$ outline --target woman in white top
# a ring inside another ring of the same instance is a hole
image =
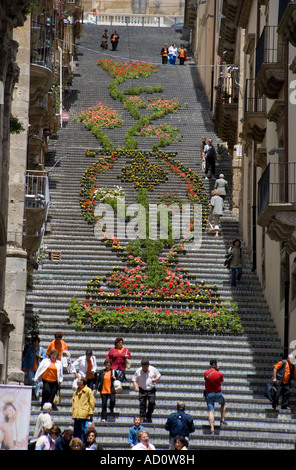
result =
[[[174,42],[173,45],[169,47],[169,51],[168,49],[169,55],[169,62],[171,65],[175,65],[176,60],[178,52],[177,46]]]
[[[223,215],[224,204],[223,200],[220,196],[220,192],[214,189],[211,194],[212,194],[212,196],[209,204],[211,205],[212,211],[211,209],[211,214],[209,216],[209,224],[210,228],[209,233],[215,231],[215,236],[218,237],[219,232],[220,228],[219,227],[219,223],[221,215]]]
[[[96,358],[93,354],[91,349],[87,349],[85,355],[81,356],[72,363],[72,369],[71,369],[74,374],[76,379],[80,376],[81,377],[86,377],[88,387],[93,390],[96,377],[97,367],[97,363]]]
[[[53,404],[53,399],[58,391],[63,381],[63,369],[62,362],[57,359],[59,352],[53,348],[49,353],[49,357],[42,360],[38,367],[35,375],[33,380],[37,382],[38,381],[42,380],[43,384],[42,397],[41,406],[48,402],[52,403],[53,409],[57,409]]]

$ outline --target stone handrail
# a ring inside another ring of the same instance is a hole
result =
[[[103,14],[104,13],[93,14],[93,12],[85,12],[83,22],[88,23],[100,25],[121,26],[129,25],[136,26],[146,26],[165,27],[169,27],[177,23],[180,23],[184,21],[184,16],[182,15],[168,16],[164,15],[142,14],[121,14],[117,13]]]

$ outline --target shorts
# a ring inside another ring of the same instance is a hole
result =
[[[225,403],[225,399],[222,393],[220,392],[207,392],[206,395],[206,399],[207,407],[208,411],[213,411],[215,403],[220,403],[218,404],[222,405]]]

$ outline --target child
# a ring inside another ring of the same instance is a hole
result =
[[[141,425],[141,420],[140,416],[135,416],[134,419],[134,425],[130,428],[129,433],[128,440],[130,447],[131,448],[138,443],[138,439],[137,438],[138,432],[145,429],[143,425]]]

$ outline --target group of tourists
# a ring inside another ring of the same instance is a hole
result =
[[[202,167],[205,180],[208,180],[209,170],[211,173],[211,178],[214,183],[214,188],[211,192],[211,197],[209,202],[210,212],[208,219],[209,227],[208,233],[210,234],[215,233],[215,237],[218,237],[221,229],[220,224],[220,219],[224,212],[224,204],[228,189],[228,183],[222,172],[217,179],[215,175],[216,170],[217,154],[215,147],[211,138],[206,139],[205,135],[201,141],[200,151]],[[243,273],[243,254],[240,239],[235,239],[225,255],[225,261],[224,265],[231,270],[231,287],[237,287],[237,281],[240,281]]]
[[[176,60],[178,57],[179,61],[179,65],[185,65],[185,63],[188,59],[187,53],[187,49],[185,48],[184,44],[181,44],[179,49],[175,43],[168,47],[168,43],[164,43],[164,45],[161,50],[160,54],[162,58],[162,64],[176,65]]]
[[[104,424],[108,420],[107,406],[109,402],[110,417],[114,412],[117,393],[121,391],[127,381],[126,370],[131,367],[131,353],[124,345],[124,339],[118,336],[104,359],[104,368],[98,369],[97,360],[91,349],[87,349],[85,353],[72,362],[70,353],[61,332],[57,332],[46,350],[40,346],[40,338],[33,338],[31,347],[24,353],[23,368],[34,387],[33,392],[36,399],[39,394],[41,380],[42,386],[41,412],[36,421],[34,437],[34,449],[39,450],[85,450],[104,449],[97,442],[97,434],[94,422],[94,414],[96,401],[95,394],[100,392],[101,400],[100,422]],[[128,448],[135,450],[155,449],[149,438],[149,433],[145,428],[145,423],[151,423],[156,404],[156,388],[162,374],[145,357],[132,376],[133,389],[138,393],[139,407],[139,414],[134,417],[134,423],[127,436]],[[225,425],[226,402],[221,387],[224,379],[216,359],[210,359],[209,367],[204,373],[205,388],[204,393],[211,435],[215,435],[214,416],[215,405],[220,404],[220,431]],[[169,433],[169,450],[185,450],[189,448],[190,434],[196,430],[192,416],[185,412],[185,402],[177,402],[177,411],[169,415],[164,427]],[[273,410],[278,411],[280,398],[282,394],[282,409],[290,409],[289,402],[291,394],[291,379],[296,376],[294,355],[290,354],[286,360],[282,360],[274,365],[272,384],[274,390],[272,396],[265,394],[272,402]],[[50,415],[51,411],[59,405],[61,398],[56,402],[56,396],[61,387],[65,371],[73,375],[72,415],[73,425],[65,428],[63,432],[54,423]],[[67,361],[62,362],[62,357],[66,357]]]

